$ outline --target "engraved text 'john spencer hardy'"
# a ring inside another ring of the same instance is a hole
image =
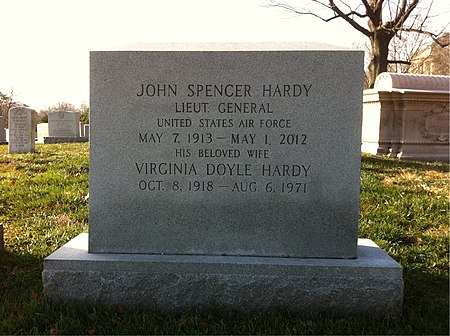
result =
[[[265,97],[298,97],[303,96],[308,97],[313,84],[264,84],[256,90],[250,84],[188,84],[187,86],[182,88],[187,97],[250,97],[254,96]],[[141,83],[138,89],[137,96],[141,97],[145,96],[150,97],[164,97],[177,96],[179,91],[179,84],[165,84]],[[259,95],[254,94],[258,91]]]

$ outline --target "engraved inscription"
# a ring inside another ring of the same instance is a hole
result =
[[[419,129],[423,137],[442,143],[449,142],[449,121],[448,104],[440,104],[428,112],[424,114],[421,120]]]
[[[183,192],[226,193],[307,194],[311,188],[307,180],[314,174],[314,169],[308,159],[298,160],[302,151],[313,143],[302,126],[301,109],[302,100],[310,98],[314,92],[314,84],[306,83],[269,84],[253,85],[243,83],[138,83],[136,97],[143,99],[149,99],[149,103],[167,100],[167,109],[153,123],[151,128],[138,130],[135,136],[136,144],[146,151],[156,150],[160,148],[169,149],[169,154],[154,160],[132,162],[132,170],[136,176],[136,188],[144,192]],[[296,100],[287,106],[301,110],[285,111],[286,107],[278,102],[289,99]],[[275,165],[271,160],[278,155],[279,150],[284,152],[283,159]],[[293,121],[289,116],[293,113],[300,115]]]

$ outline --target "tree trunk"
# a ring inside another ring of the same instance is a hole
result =
[[[373,88],[375,83],[376,77],[381,73],[387,71],[388,65],[388,50],[389,44],[391,40],[394,35],[392,33],[381,30],[376,30],[371,37],[371,61],[369,65],[369,88]]]

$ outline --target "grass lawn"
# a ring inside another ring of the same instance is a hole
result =
[[[402,317],[394,320],[376,320],[369,317],[341,318],[326,315],[304,316],[283,311],[255,314],[242,314],[218,309],[205,312],[186,312],[175,316],[148,310],[135,310],[120,306],[110,307],[65,305],[61,306],[48,304],[43,297],[41,274],[45,257],[71,239],[88,228],[88,203],[85,198],[88,192],[89,152],[88,144],[37,145],[36,153],[8,155],[6,146],[0,146],[0,222],[4,225],[5,251],[0,252],[0,334],[261,334],[435,334],[449,335],[449,165],[400,161],[369,156],[362,157],[361,188],[360,237],[372,239],[404,267],[405,297]]]

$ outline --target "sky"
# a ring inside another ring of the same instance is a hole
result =
[[[0,92],[7,93],[13,90],[14,100],[24,103],[37,111],[61,102],[71,103],[78,107],[83,103],[89,104],[89,51],[108,49],[136,43],[157,42],[285,42],[312,41],[350,47],[355,43],[364,43],[362,35],[342,20],[334,20],[328,24],[309,16],[299,16],[280,9],[266,7],[270,0],[0,0],[0,22],[1,40],[0,63]],[[434,0],[436,11],[441,13],[438,24],[450,16],[450,2],[446,0]],[[300,2],[295,0],[288,0],[292,5]],[[426,4],[432,0],[421,0]]]

